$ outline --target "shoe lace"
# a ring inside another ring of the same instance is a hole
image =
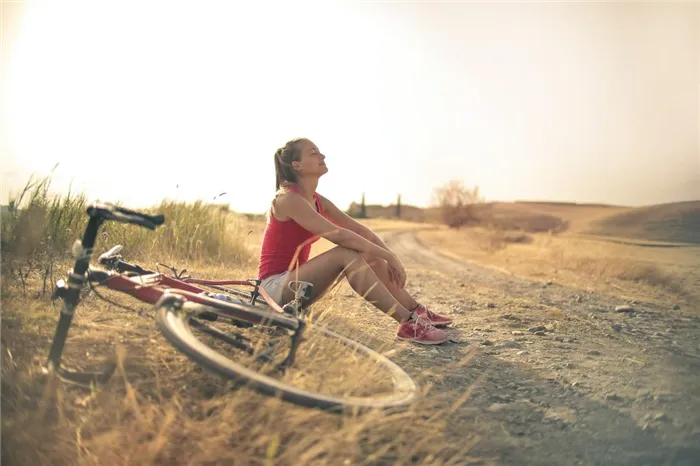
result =
[[[430,331],[436,328],[432,323],[426,316],[417,314],[414,314],[413,322],[414,322],[416,326],[425,327],[426,331]]]

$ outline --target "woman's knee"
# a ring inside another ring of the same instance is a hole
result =
[[[387,261],[381,258],[374,256],[361,254],[361,256],[366,262],[375,272],[379,273],[383,271],[388,270],[388,265]]]
[[[364,262],[362,255],[356,251],[340,246],[336,246],[335,250],[340,263],[343,267],[347,267],[353,264]]]

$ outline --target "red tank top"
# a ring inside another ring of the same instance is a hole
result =
[[[320,238],[302,227],[292,219],[281,221],[275,218],[270,209],[266,226],[264,231],[258,271],[258,279],[263,280],[269,276],[281,273],[289,269],[290,265],[294,267],[307,263],[312,244]],[[316,209],[320,214],[325,216],[319,197],[314,192],[314,198]],[[298,255],[298,262],[292,263],[298,247],[302,246]],[[292,184],[289,189],[298,193],[298,188]]]

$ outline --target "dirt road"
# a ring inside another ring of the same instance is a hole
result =
[[[433,397],[445,396],[445,405],[453,403],[466,389],[474,388],[468,399],[450,418],[448,435],[461,444],[477,437],[481,438],[471,453],[509,465],[539,464],[670,465],[700,465],[700,309],[671,302],[625,302],[614,296],[590,293],[558,284],[528,280],[497,270],[462,261],[422,243],[412,231],[382,233],[387,243],[403,260],[409,276],[407,288],[434,309],[456,319],[449,333],[451,341],[434,349],[399,342],[400,351],[395,360],[416,376],[432,371]],[[380,338],[392,338],[395,327],[380,325]],[[357,313],[362,320],[388,319],[375,313]],[[474,355],[465,367],[455,367],[459,361]],[[617,312],[619,305],[630,306]]]

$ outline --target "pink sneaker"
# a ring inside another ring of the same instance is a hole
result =
[[[435,345],[443,343],[446,339],[446,333],[443,331],[434,327],[428,320],[420,316],[415,319],[411,319],[401,324],[397,333],[397,338],[401,340],[405,340],[420,344],[431,345]]]
[[[454,322],[450,318],[440,315],[429,310],[423,305],[419,305],[415,310],[416,314],[429,320],[432,325],[436,327],[443,327],[448,325]]]

